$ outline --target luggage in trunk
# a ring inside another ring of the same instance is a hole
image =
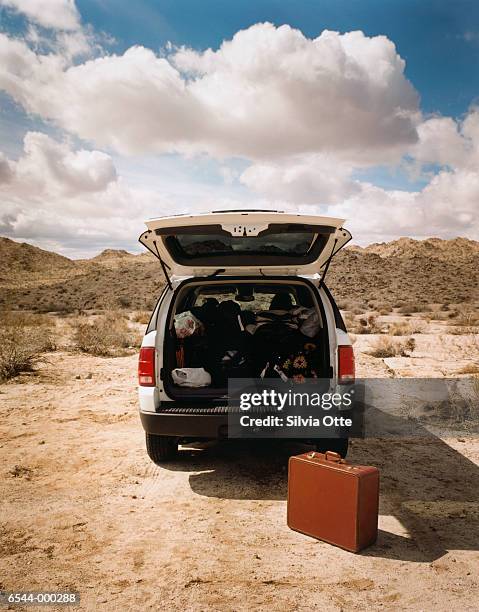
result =
[[[287,513],[287,524],[292,529],[353,552],[357,552],[375,542],[377,534],[379,483],[379,470],[372,466],[351,465],[341,458],[339,454],[329,451],[324,454],[313,452],[291,457],[289,461]]]

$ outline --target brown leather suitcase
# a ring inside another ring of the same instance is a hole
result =
[[[330,451],[326,453],[312,452],[290,457],[288,475],[287,524],[292,529],[353,552],[357,552],[375,542],[377,535],[379,492],[379,470],[372,466],[353,465],[343,460],[339,454]]]

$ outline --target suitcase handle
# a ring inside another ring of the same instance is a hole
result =
[[[313,452],[310,453],[309,458],[315,458],[317,457],[329,461],[336,463],[346,463],[339,453],[332,451],[326,451],[323,456],[323,454],[321,453],[317,453],[313,451]]]

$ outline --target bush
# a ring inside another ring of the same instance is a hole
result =
[[[369,354],[375,357],[382,358],[401,356],[408,356],[415,349],[415,340],[412,338],[408,338],[407,340],[399,341],[386,336],[380,336],[373,343]]]
[[[135,346],[139,346],[139,335],[128,327],[128,323],[124,316],[111,312],[98,317],[93,322],[85,321],[77,322],[74,327],[74,338],[75,346],[83,352],[98,356],[108,356],[125,354],[125,349]]]
[[[450,326],[452,327],[448,327],[447,331],[449,334],[456,335],[464,335],[477,334],[479,330],[479,328],[475,326]]]
[[[419,312],[421,311],[421,305],[414,303],[406,303],[398,308],[398,312],[402,314],[409,314]]]
[[[377,304],[377,310],[380,315],[386,315],[391,313],[393,309],[392,310],[392,306],[388,303],[384,302]]]
[[[55,336],[52,330],[53,324],[50,318],[43,319],[40,315],[9,314],[3,313],[0,318],[0,381],[3,382],[16,376],[22,372],[32,371],[36,365],[44,359],[44,352],[56,350]]]
[[[1,318],[1,325],[18,325],[24,327],[34,327],[43,326],[52,329],[54,326],[54,320],[46,314],[41,314],[18,311],[7,314],[3,314]]]
[[[50,302],[45,304],[39,304],[34,307],[36,311],[43,313],[54,312],[63,315],[70,314],[74,312],[74,307],[63,302],[60,303],[56,302]]]
[[[391,323],[388,328],[388,334],[395,336],[405,336],[407,335],[423,333],[424,329],[424,323],[419,321],[417,322],[401,322]]]
[[[355,317],[349,313],[345,313],[344,319],[348,332],[356,334],[368,334],[379,333],[381,332],[381,328],[380,324],[378,324],[376,316],[372,315],[366,316],[359,318]]]
[[[370,315],[368,316],[360,318],[354,322],[353,327],[351,331],[358,334],[372,334],[381,333],[382,326],[374,315]]]
[[[457,315],[455,319],[450,322],[454,325],[469,327],[479,324],[479,318],[476,311],[469,307],[462,307],[458,308]]]
[[[140,311],[133,314],[132,319],[134,322],[142,324],[148,324],[151,316],[151,313],[146,311]]]
[[[460,369],[458,371],[459,374],[479,374],[479,365],[477,364],[469,363],[471,364],[467,364]]]
[[[365,306],[354,306],[351,310],[352,314],[356,315],[363,314],[367,309],[367,307]]]
[[[433,306],[427,315],[427,320],[430,321],[443,321],[447,319],[447,318],[451,318],[452,313],[448,311],[440,310],[437,306]],[[455,312],[454,315],[455,317]]]
[[[117,299],[118,303],[121,308],[130,308],[132,303],[132,301],[130,297],[126,296],[119,296]]]

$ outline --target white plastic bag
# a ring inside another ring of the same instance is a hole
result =
[[[311,338],[317,335],[320,329],[321,325],[319,314],[315,308],[299,307],[293,311],[293,315],[297,316],[299,323],[299,329],[301,333]]]
[[[211,377],[209,373],[204,370],[204,368],[177,368],[172,371],[172,376],[173,380],[177,385],[187,387],[203,387],[211,385]]]
[[[203,325],[190,311],[186,311],[175,315],[174,320],[174,325],[176,332],[177,338],[185,338],[192,335],[199,334],[203,332]]]

